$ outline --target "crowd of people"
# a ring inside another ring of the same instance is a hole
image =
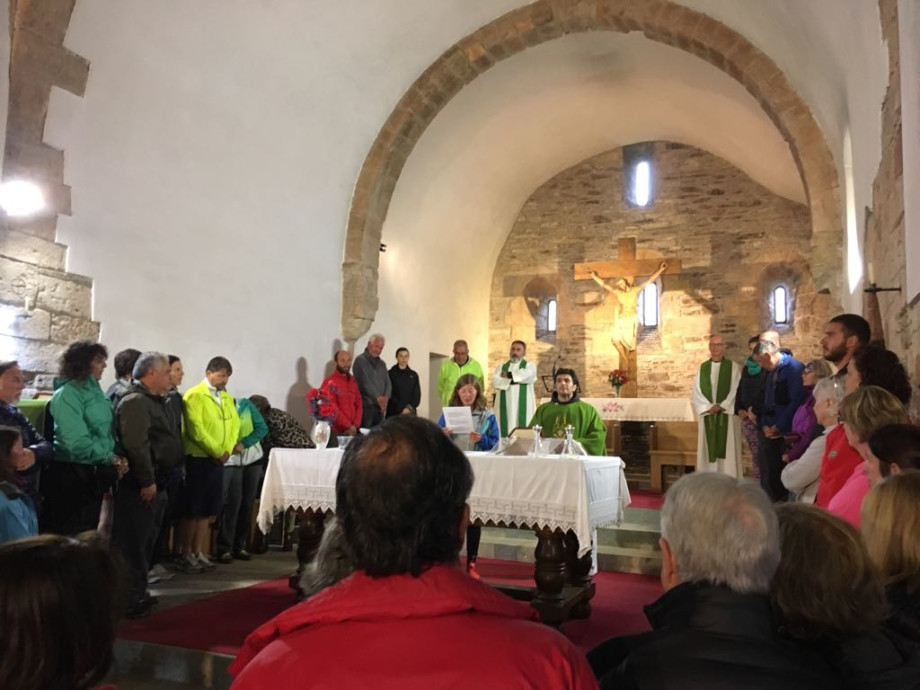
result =
[[[731,444],[744,436],[752,446],[757,482],[741,478],[740,471],[701,471],[682,478],[667,492],[661,517],[662,597],[645,608],[651,632],[608,640],[584,656],[560,632],[538,623],[533,609],[485,586],[475,569],[479,534],[468,526],[472,468],[463,450],[489,450],[525,417],[554,437],[568,427],[591,454],[602,454],[606,433],[595,408],[579,400],[578,374],[569,368],[556,371],[553,401],[534,408],[525,387],[535,379],[519,341],[492,377],[500,414],[487,407],[481,370],[459,340],[438,381],[451,390],[444,406],[470,408],[474,431],[462,434],[415,416],[421,392],[403,347],[390,370],[380,360],[385,340],[374,334],[352,370],[349,352],[336,353],[334,372],[321,386],[349,416],[334,431],[349,437],[336,484],[336,514],[303,581],[308,599],[254,630],[231,667],[238,688],[303,688],[305,667],[321,686],[353,687],[373,676],[384,687],[472,686],[590,688],[920,688],[920,467],[920,431],[907,420],[911,384],[896,355],[871,343],[862,318],[844,314],[830,321],[823,340],[824,358],[803,365],[768,331],[751,340],[751,358],[741,367],[728,365],[720,337],[710,341],[711,359],[696,386],[708,404],[701,414],[702,470],[723,469]],[[248,560],[252,506],[270,447],[311,447],[306,430],[260,395],[235,400],[225,389],[234,369],[224,357],[213,357],[201,382],[179,395],[184,370],[177,356],[132,350],[115,355],[117,380],[106,394],[98,385],[108,358],[104,345],[81,340],[66,349],[49,407],[52,433],[44,439],[16,405],[25,383],[16,362],[0,363],[0,542],[0,606],[9,620],[0,629],[0,687],[92,687],[107,671],[118,618],[145,616],[156,603],[147,586],[163,565],[192,574],[213,568],[208,523],[217,520],[216,561]],[[87,536],[111,534],[111,549]],[[466,540],[467,573],[458,567]]]
[[[71,537],[95,531],[108,541],[124,567],[120,615],[130,618],[146,616],[157,602],[147,585],[179,572],[193,574],[215,570],[214,560],[223,563],[251,559],[252,512],[270,447],[312,448],[306,429],[288,413],[272,407],[264,396],[235,399],[225,389],[234,369],[226,357],[213,357],[207,364],[203,380],[182,394],[178,390],[186,373],[178,356],[128,349],[115,355],[116,381],[104,393],[99,382],[107,365],[108,351],[101,343],[77,341],[65,349],[46,413],[46,439],[17,406],[24,387],[23,374],[16,361],[0,363],[0,543],[47,533]],[[212,526],[216,534],[216,550],[211,547]]]

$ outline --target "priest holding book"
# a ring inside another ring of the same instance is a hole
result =
[[[695,379],[693,391],[693,405],[699,421],[697,471],[717,471],[736,477],[743,477],[741,454],[741,437],[737,419],[734,415],[735,397],[741,373],[740,366],[724,357],[725,345],[721,335],[713,335],[709,342],[710,358],[702,364]]]

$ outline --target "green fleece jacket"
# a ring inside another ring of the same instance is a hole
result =
[[[113,410],[111,402],[102,390],[97,379],[91,375],[84,381],[54,379],[55,392],[49,404],[54,420],[54,461],[87,464],[111,464],[115,445],[113,429]]]
[[[183,395],[185,425],[184,432],[184,447],[186,454],[194,457],[218,459],[225,453],[232,453],[239,438],[240,420],[233,397],[226,391],[220,391],[221,403],[220,405],[209,390],[207,383],[203,381],[190,389]]]

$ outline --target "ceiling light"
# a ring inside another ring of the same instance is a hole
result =
[[[0,207],[9,217],[20,217],[32,215],[45,208],[45,201],[40,188],[35,183],[24,180],[16,180],[0,184]]]

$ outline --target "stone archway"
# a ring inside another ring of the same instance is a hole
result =
[[[627,33],[640,30],[648,39],[676,47],[705,60],[741,83],[760,104],[789,145],[805,187],[812,223],[813,272],[819,289],[838,293],[841,220],[837,172],[834,160],[815,117],[775,63],[740,34],[708,16],[666,0],[541,0],[510,12],[469,35],[450,48],[412,84],[383,125],[366,158],[358,178],[349,215],[343,264],[342,333],[347,342],[354,342],[369,330],[378,310],[377,285],[381,231],[394,190],[405,163],[427,127],[452,98],[476,78],[502,60],[532,47],[568,34],[600,30]]]

